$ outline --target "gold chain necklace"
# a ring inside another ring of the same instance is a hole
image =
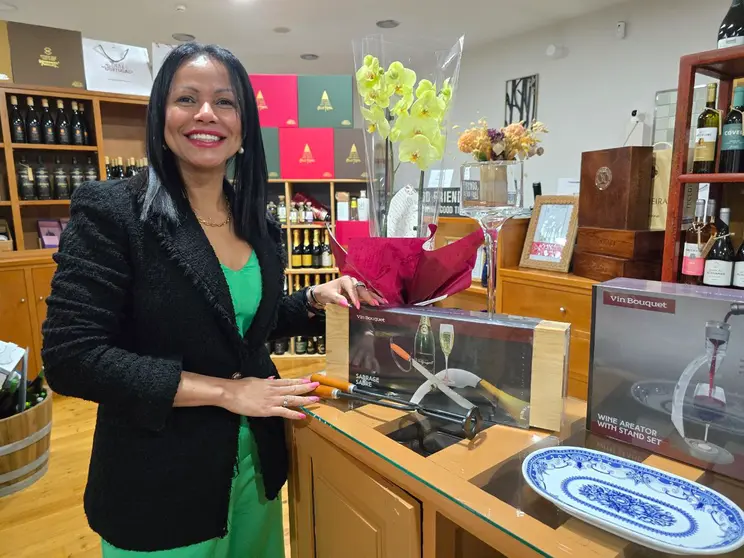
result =
[[[229,201],[226,196],[225,198],[228,212],[227,211],[227,216],[223,222],[219,223],[214,223],[210,220],[201,218],[194,209],[194,213],[199,223],[204,226],[218,228],[223,227],[230,223],[231,219],[231,209]]]

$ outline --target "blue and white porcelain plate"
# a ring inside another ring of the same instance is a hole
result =
[[[717,555],[732,551],[744,545],[744,515],[738,506],[722,495],[699,484],[645,465],[597,451],[576,447],[552,447],[539,450],[529,455],[522,464],[522,473],[528,484],[538,493],[568,513],[609,532],[652,549],[678,555]]]

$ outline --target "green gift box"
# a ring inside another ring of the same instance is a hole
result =
[[[299,107],[299,126],[305,128],[353,128],[353,103],[352,80],[351,75],[330,75],[324,76],[302,75],[298,77]]]
[[[262,135],[269,179],[275,179],[280,178],[279,136],[278,132],[278,128],[261,128]]]

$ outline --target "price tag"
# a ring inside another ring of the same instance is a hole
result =
[[[705,245],[700,248],[700,253],[701,253],[700,257],[704,260],[706,259],[708,254],[712,248],[718,238],[717,236],[712,235],[708,240]]]

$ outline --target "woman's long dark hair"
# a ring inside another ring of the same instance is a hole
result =
[[[190,42],[176,47],[166,58],[154,81],[147,113],[146,134],[146,149],[150,164],[142,211],[143,220],[153,213],[170,224],[179,224],[178,199],[184,196],[184,185],[173,152],[166,148],[165,135],[165,115],[168,98],[175,73],[185,63],[201,54],[221,64],[227,69],[236,98],[241,125],[243,154],[235,154],[234,194],[231,201],[231,210],[236,234],[247,241],[251,232],[257,233],[261,236],[267,233],[265,202],[265,193],[268,176],[255,96],[246,71],[240,61],[230,51],[215,45],[206,45]]]

